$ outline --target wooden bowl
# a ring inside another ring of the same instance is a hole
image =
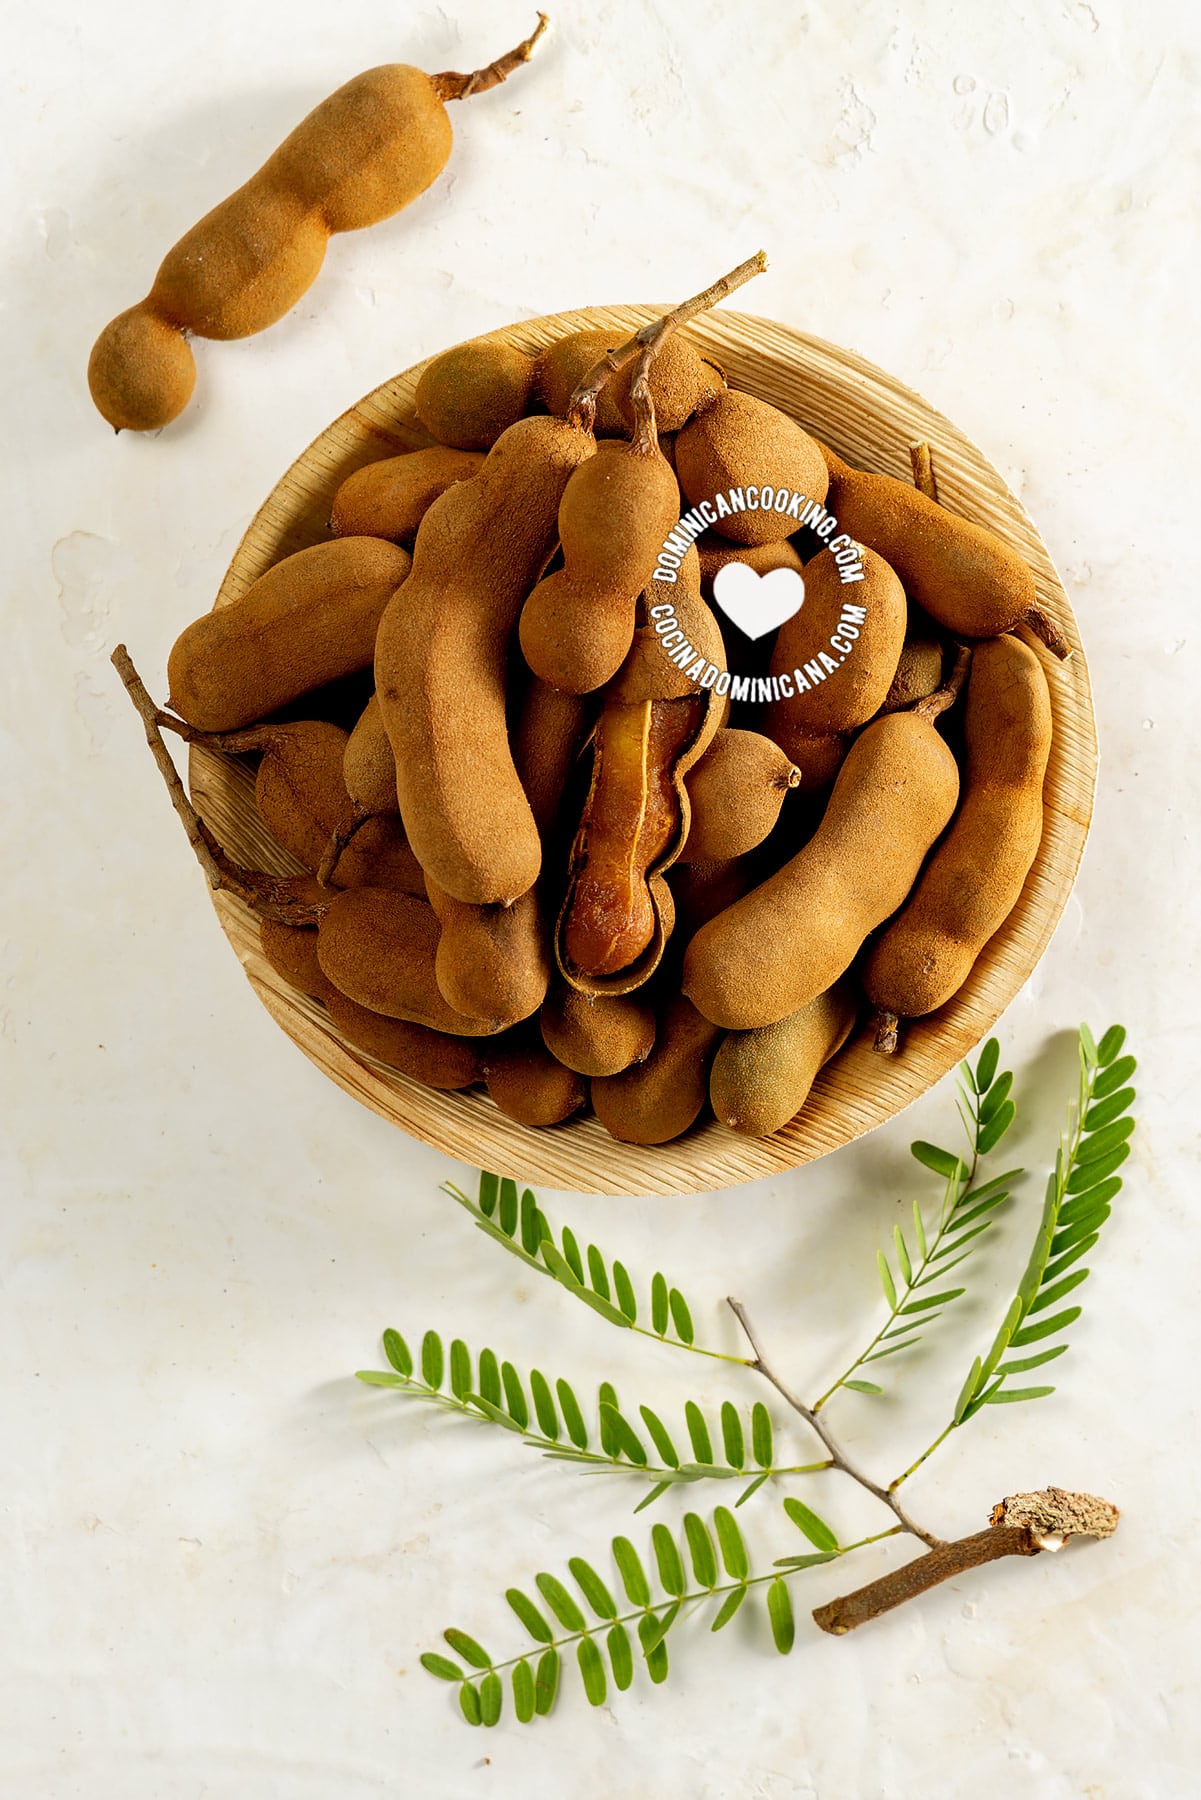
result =
[[[1054,741],[1045,787],[1045,826],[1039,852],[1015,911],[985,949],[965,987],[939,1013],[905,1027],[901,1052],[890,1059],[874,1053],[865,1027],[818,1079],[800,1118],[768,1140],[746,1140],[711,1121],[663,1147],[628,1146],[611,1140],[593,1116],[537,1132],[506,1119],[482,1091],[454,1094],[431,1091],[343,1043],[321,1007],[290,991],[261,956],[257,924],[244,905],[221,893],[214,898],[219,918],[263,1004],[308,1057],[348,1092],[407,1132],[459,1160],[545,1186],[617,1194],[677,1194],[720,1188],[790,1169],[837,1148],[890,1118],[945,1074],[982,1039],[1034,969],[1062,912],[1078,868],[1090,820],[1097,764],[1095,724],[1083,651],[1062,665],[1030,638],[1047,667],[1054,717]],[[911,479],[908,446],[921,438],[930,442],[941,502],[951,511],[987,526],[1015,547],[1033,569],[1040,604],[1078,646],[1080,638],[1063,585],[1032,522],[989,461],[961,432],[900,382],[848,351],[765,319],[720,309],[687,328],[688,338],[723,364],[732,385],[761,396],[802,422],[857,466]],[[331,497],[346,475],[369,461],[432,441],[417,420],[413,402],[421,364],[384,384],[332,424],[292,465],[258,512],[234,557],[215,604],[229,604],[280,557],[327,538]],[[196,805],[233,854],[260,868],[295,869],[256,820],[250,775],[226,759],[194,749],[190,773]],[[558,314],[511,326],[493,336],[532,352],[570,330],[614,326],[625,336],[663,308],[616,307]]]

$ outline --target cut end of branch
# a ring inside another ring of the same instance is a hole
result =
[[[468,74],[446,71],[429,77],[431,84],[438,97],[445,102],[462,99],[488,90],[503,83],[516,69],[529,60],[537,43],[549,27],[548,15],[540,11],[536,28],[527,39],[484,68]]]
[[[896,1052],[898,1044],[898,1030],[899,1022],[898,1015],[893,1012],[878,1008],[875,1017],[876,1030],[872,1049],[881,1054],[891,1055]]]
[[[1099,1539],[1113,1535],[1120,1518],[1119,1508],[1101,1497],[1049,1487],[1045,1490],[1008,1496],[995,1506],[990,1516],[991,1526],[1024,1525],[1038,1535],[1065,1541],[1074,1536]]]

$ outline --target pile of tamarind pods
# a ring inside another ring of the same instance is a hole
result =
[[[950,1003],[1016,903],[1039,846],[1052,723],[1048,679],[1031,633],[1062,655],[1068,648],[1036,607],[1032,574],[1011,548],[906,481],[857,471],[772,404],[737,389],[683,334],[646,328],[628,343],[602,329],[569,332],[535,355],[490,338],[452,348],[424,367],[415,403],[431,444],[360,467],[336,490],[328,540],[282,559],[235,601],[189,625],[170,652],[167,725],[219,752],[257,757],[256,800],[262,822],[305,873],[270,881],[243,872],[269,964],[361,1052],[435,1089],[484,1086],[499,1110],[529,1127],[551,1127],[591,1109],[616,1140],[667,1144],[711,1113],[723,1127],[756,1137],[779,1131],[800,1113],[816,1078],[871,1009],[880,1051],[903,1050],[903,1023]],[[799,491],[836,520],[862,557],[862,580],[844,587],[828,539],[774,509],[741,510],[705,528],[667,570],[659,553],[681,518],[714,494],[753,485]],[[803,572],[804,605],[774,633],[748,639],[713,606],[713,580],[730,560]],[[731,715],[728,680],[697,684],[699,664],[756,678],[774,698]],[[846,665],[825,672],[821,655],[849,597],[861,610]],[[669,656],[656,625],[668,611],[696,660]],[[768,680],[808,667],[809,683]]]

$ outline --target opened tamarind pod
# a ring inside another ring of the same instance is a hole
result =
[[[724,391],[725,377],[718,365],[676,334],[665,340],[650,372],[650,391],[659,431],[672,433]],[[545,349],[537,360],[537,391],[550,414],[566,418],[575,391],[602,358],[617,351],[627,336],[621,329],[589,328],[564,336]],[[600,437],[626,436],[633,417],[631,390],[635,370],[629,365],[619,369],[598,395],[594,429]]]
[[[548,1050],[565,1067],[587,1077],[615,1074],[648,1057],[655,1038],[655,1008],[639,996],[627,995],[589,996],[563,983],[554,985],[544,1002],[539,1015],[542,1038]]]
[[[806,522],[805,501],[824,502],[829,479],[820,446],[792,419],[767,402],[740,391],[728,390],[678,432],[675,449],[676,473],[685,497],[692,506],[709,504],[715,515],[705,521],[723,536],[739,544],[754,545],[788,538]]]
[[[348,476],[337,489],[331,507],[330,526],[336,537],[373,536],[411,547],[422,517],[436,498],[455,482],[472,478],[483,460],[480,455],[439,445],[368,463]]]
[[[558,505],[572,471],[596,451],[592,434],[561,420],[539,417],[519,420],[502,434],[474,477],[447,490],[428,510],[417,533],[411,573],[384,614],[375,646],[376,691],[396,762],[398,800],[407,836],[428,876],[453,897],[476,904],[508,903],[531,888],[542,860],[537,825],[513,763],[506,718],[506,666],[509,641],[523,601],[556,544]]]
[[[675,994],[667,1000],[658,1024],[654,1045],[646,1060],[617,1074],[593,1080],[590,1089],[593,1108],[604,1129],[618,1141],[649,1145],[666,1143],[685,1133],[701,1113],[707,1099],[709,1065],[721,1034],[684,995]]]
[[[689,800],[690,818],[688,835],[679,854],[680,862],[723,862],[742,855],[763,842],[775,825],[786,794],[799,783],[800,773],[772,740],[753,730],[722,728],[687,774],[685,785]]]
[[[408,552],[378,538],[352,537],[319,544],[286,557],[253,582],[241,599],[207,613],[186,628],[174,645],[168,658],[169,704],[191,725],[209,732],[229,732],[257,721],[331,681],[371,666],[378,627],[389,599],[410,571]]]
[[[440,926],[427,902],[391,889],[363,887],[333,893],[318,922],[317,956],[323,973],[345,995],[370,1011],[460,1036],[489,1036],[501,1028],[500,1020],[464,1017],[448,1004],[438,986],[435,967]]]
[[[786,568],[803,575],[805,563],[788,537],[757,544],[738,544],[723,538],[714,530],[706,530],[696,541],[705,599],[711,600],[713,579],[721,568],[731,561],[744,564],[762,576],[778,568]]]
[[[926,867],[906,905],[873,946],[864,969],[864,988],[878,1015],[877,1049],[894,1050],[898,1018],[925,1016],[952,998],[966,980],[983,948],[1013,910],[1040,845],[1043,825],[1043,783],[1052,741],[1052,717],[1046,677],[1037,655],[1017,638],[1006,635],[975,646],[964,712],[966,763],[963,798],[953,824]]]
[[[426,883],[430,901],[441,928],[435,963],[437,983],[448,1003],[464,1015],[493,1017],[506,1027],[532,1016],[542,1004],[550,979],[549,937],[537,886],[507,906],[477,906],[454,899],[427,876]]]
[[[1062,660],[1071,654],[1072,645],[1040,606],[1032,572],[1015,550],[986,528],[951,513],[920,490],[891,476],[854,470],[826,446],[822,447],[830,472],[828,510],[836,515],[840,530],[881,554],[894,570],[911,599],[954,636],[976,639],[1000,635],[1024,623]]]
[[[803,605],[779,627],[769,667],[783,693],[769,705],[765,729],[785,750],[789,733],[826,737],[855,729],[877,714],[889,690],[900,659],[907,623],[907,604],[903,587],[885,560],[869,549],[859,549],[841,536],[805,565]]]
[[[524,602],[519,631],[522,652],[529,667],[544,681],[569,693],[587,693],[602,687],[619,669],[633,640],[636,602],[653,573],[660,547],[679,516],[679,491],[674,474],[656,446],[653,413],[643,412],[631,441],[602,441],[596,455],[575,471],[564,490],[557,521],[565,566],[543,577]]]
[[[580,1111],[587,1099],[587,1082],[577,1073],[563,1066],[545,1047],[535,1032],[528,1028],[519,1028],[491,1044],[483,1054],[484,1080],[490,1097],[501,1112],[522,1124],[536,1129],[561,1123]]]
[[[434,1089],[461,1090],[482,1079],[482,1066],[477,1045],[470,1039],[450,1036],[422,1026],[372,1013],[346,997],[324,975],[317,958],[317,929],[294,927],[265,919],[259,928],[263,953],[271,967],[299,992],[322,1002],[342,1038],[379,1061]]]
[[[448,349],[429,362],[419,378],[415,393],[415,408],[422,423],[442,444],[466,451],[487,451],[505,429],[528,412],[535,397],[537,362],[534,356],[494,338],[472,340]]]
[[[699,930],[684,953],[683,990],[710,1021],[735,1031],[773,1024],[831,987],[850,965],[869,933],[899,908],[913,886],[924,859],[952,816],[960,787],[955,759],[935,728],[934,718],[952,701],[957,687],[950,685],[912,711],[885,716],[866,726],[850,747],[815,835],[781,869]]]
[[[749,1031],[730,1031],[721,1040],[710,1072],[709,1093],[714,1114],[720,1123],[745,1136],[764,1137],[780,1130],[800,1113],[820,1069],[833,1058],[853,1029],[857,1008],[852,984],[846,978],[776,1023]]]
[[[152,430],[166,425],[182,411],[193,391],[196,363],[183,333],[214,339],[239,338],[259,332],[285,316],[318,274],[331,234],[368,227],[399,212],[434,181],[450,155],[453,133],[445,103],[493,88],[528,58],[547,22],[543,14],[531,38],[471,76],[448,72],[431,76],[403,63],[372,68],[346,83],[308,114],[253,177],[199,221],[168,253],[145,300],[120,315],[102,332],[91,353],[87,376],[96,407],[115,429]]]

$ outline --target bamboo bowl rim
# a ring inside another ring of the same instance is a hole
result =
[[[863,1024],[818,1079],[800,1116],[770,1139],[744,1139],[710,1119],[674,1142],[656,1148],[618,1143],[590,1115],[541,1132],[507,1119],[481,1090],[450,1094],[427,1089],[343,1042],[320,1005],[290,990],[261,954],[257,923],[247,907],[224,892],[213,895],[218,917],[263,1005],[309,1059],[348,1093],[419,1140],[463,1162],[546,1187],[617,1195],[688,1195],[782,1173],[834,1150],[893,1117],[947,1073],[981,1041],[1036,967],[1063,911],[1078,869],[1091,818],[1097,771],[1096,729],[1087,666],[1067,593],[1034,524],[981,450],[913,390],[856,354],[766,318],[720,309],[689,324],[684,335],[723,366],[731,384],[777,404],[858,467],[911,479],[908,445],[922,438],[930,443],[942,502],[949,510],[993,529],[1022,555],[1033,571],[1039,603],[1078,648],[1065,665],[1023,632],[1047,668],[1055,734],[1045,783],[1043,840],[1016,907],[983,951],[961,992],[935,1014],[908,1024],[898,1055],[879,1057]],[[235,553],[214,605],[228,605],[281,557],[327,538],[330,501],[342,479],[369,461],[433,442],[418,421],[412,399],[425,361],[382,384],[328,426],[293,463],[258,510]],[[248,771],[194,746],[188,769],[194,800],[208,823],[235,857],[283,872],[296,867],[265,833],[255,814]],[[545,315],[485,335],[532,352],[569,331],[596,326],[628,334],[666,308],[645,305],[590,308]]]

